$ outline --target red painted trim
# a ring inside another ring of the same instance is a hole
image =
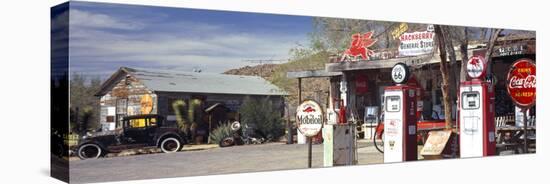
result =
[[[485,84],[486,82],[482,80],[477,79],[473,79],[470,81],[465,81],[461,82],[461,86],[464,85],[468,86],[471,85],[478,85]]]
[[[402,90],[402,93],[403,99],[401,103],[402,111],[402,136],[402,159],[403,161],[407,161],[407,152],[408,154],[407,145],[407,138],[408,134],[407,129],[408,120],[406,115],[408,111],[408,96],[406,92],[408,90],[402,86],[395,86],[398,87]]]
[[[483,111],[482,109],[483,117],[482,121],[483,120],[482,124],[483,130],[483,156],[487,156],[487,143],[488,139],[487,130],[487,117],[489,110],[489,102],[487,98],[487,89],[487,85],[483,85],[482,83],[481,88],[481,95],[484,103],[483,104]]]

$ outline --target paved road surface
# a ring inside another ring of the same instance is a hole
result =
[[[268,171],[294,169],[302,169],[307,168],[307,145],[298,145],[296,144],[288,145],[281,143],[270,143],[261,145],[250,145],[195,151],[185,151],[169,154],[153,154],[119,157],[105,158],[93,160],[79,160],[70,162],[70,180],[77,183],[88,182],[101,182],[123,180],[132,180],[189,176],[193,176],[249,172]],[[359,165],[367,164],[380,163],[383,161],[382,154],[376,151],[372,145],[364,142],[360,142],[358,151]],[[317,145],[313,145],[313,158],[312,163],[313,167],[322,167],[323,161],[322,144]]]

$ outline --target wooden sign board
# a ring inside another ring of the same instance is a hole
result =
[[[438,157],[439,158],[444,150],[450,137],[453,131],[449,130],[444,130],[442,131],[430,131],[428,137],[425,144],[420,153],[425,159],[429,159],[434,157]]]

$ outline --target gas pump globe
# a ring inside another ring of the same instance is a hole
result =
[[[467,73],[473,80],[462,82],[460,86],[459,105],[460,111],[459,118],[460,140],[460,154],[461,158],[489,156],[487,155],[494,155],[496,150],[494,116],[495,112],[494,105],[494,88],[492,84],[484,80],[486,73],[486,62],[482,56],[474,56],[467,62]]]
[[[408,68],[404,63],[398,63],[393,68],[391,74],[392,80],[397,84],[394,86],[385,87],[384,96],[385,100],[384,109],[384,163],[395,162],[400,162],[412,160],[417,160],[416,124],[417,119],[416,114],[417,105],[416,96],[416,87],[413,87],[406,85],[408,79],[410,75]]]

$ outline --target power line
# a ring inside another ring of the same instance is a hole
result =
[[[250,59],[248,60],[243,60],[243,62],[253,63],[262,64],[266,64],[281,63],[289,61],[289,59],[258,59],[254,60]]]

